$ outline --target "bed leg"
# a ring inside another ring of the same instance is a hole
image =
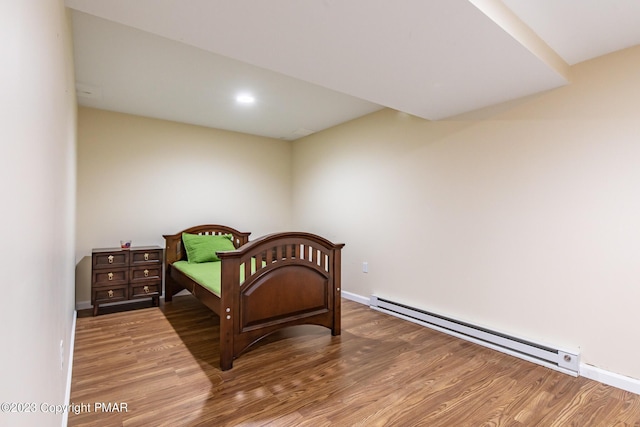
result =
[[[334,337],[341,334],[341,295],[337,292],[334,300],[333,317],[333,326],[331,330]]]
[[[334,250],[333,279],[333,319],[332,336],[341,335],[341,249],[345,245],[340,245],[338,249]]]
[[[221,327],[220,346],[220,367],[222,371],[230,370],[233,366],[233,341],[226,340]]]
[[[173,290],[172,281],[171,277],[167,274],[166,276],[165,274],[165,302],[171,302],[172,300],[173,294]]]
[[[223,358],[221,356],[220,363],[220,367],[222,371],[226,371],[232,369],[233,365],[233,360],[223,360]]]
[[[233,354],[234,342],[233,338],[232,321],[228,318],[222,316],[220,322],[220,367],[223,372],[232,368],[234,355]]]

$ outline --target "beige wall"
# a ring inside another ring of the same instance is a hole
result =
[[[225,224],[252,233],[252,238],[268,233],[289,229],[291,222],[291,142],[87,108],[80,108],[78,114],[78,142],[77,267],[76,300],[83,305],[90,300],[90,256],[92,248],[119,246],[120,239],[131,239],[134,245],[164,245],[163,234],[175,233],[190,226],[209,223]]]
[[[640,378],[637,318],[640,287],[640,46],[574,66],[571,86],[448,121],[430,122],[387,109],[298,141],[293,146],[293,215],[295,227],[316,232],[344,243],[343,289],[363,296],[378,295],[533,340],[582,350],[582,362],[635,378]],[[361,262],[368,261],[370,273],[362,273]]]
[[[74,308],[75,137],[76,117],[72,51],[69,25],[62,0],[0,2],[0,55],[2,62],[0,69],[0,143],[3,152],[0,156],[2,231],[4,242],[0,247],[2,278],[0,285],[4,302],[0,314],[2,328],[2,351],[0,355],[0,402],[32,402],[37,404],[35,413],[0,413],[0,426],[60,426],[63,422],[63,415],[43,412],[40,404],[60,405],[65,403]]]

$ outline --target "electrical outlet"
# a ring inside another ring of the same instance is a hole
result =
[[[362,272],[364,273],[368,273],[368,262],[366,261],[365,260],[362,264]]]

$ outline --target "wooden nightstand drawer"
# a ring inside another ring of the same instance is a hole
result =
[[[129,251],[120,250],[118,251],[105,251],[103,252],[94,252],[92,261],[93,269],[128,267],[129,265]]]
[[[162,264],[162,255],[163,251],[157,249],[141,250],[137,249],[132,251],[131,252],[131,261],[130,265],[132,266],[146,264]]]
[[[114,286],[123,284],[127,284],[129,280],[129,269],[125,268],[114,268],[110,269],[105,269],[95,270],[92,272],[93,278],[93,284],[100,287],[105,286]]]
[[[161,281],[153,281],[151,282],[135,284],[132,284],[130,290],[130,298],[152,297],[160,294],[161,288]]]
[[[148,266],[139,266],[131,268],[129,276],[131,283],[135,282],[153,280],[160,280],[162,272],[162,265],[150,265]]]
[[[113,302],[126,300],[129,298],[128,293],[128,285],[119,286],[100,288],[94,288],[93,293],[93,303],[95,304]]]

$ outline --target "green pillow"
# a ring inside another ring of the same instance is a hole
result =
[[[220,235],[202,235],[183,233],[182,238],[185,249],[187,253],[187,259],[189,263],[202,263],[207,262],[220,261],[216,254],[217,251],[224,251],[235,250],[232,240],[233,238],[232,234]]]

